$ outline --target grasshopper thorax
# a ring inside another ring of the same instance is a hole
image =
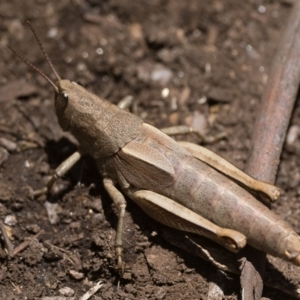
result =
[[[69,131],[75,136],[84,152],[88,153],[95,158],[109,156],[117,152],[125,145],[137,136],[140,132],[143,121],[138,117],[126,111],[122,110],[113,104],[103,99],[88,91],[83,87],[75,83],[68,80],[59,80],[56,84],[57,88],[55,98],[55,108],[59,123],[63,130]]]

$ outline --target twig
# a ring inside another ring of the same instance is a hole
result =
[[[7,234],[7,232],[4,224],[0,219],[0,230],[2,234],[3,238],[4,241],[8,252],[9,257],[12,257],[13,256],[14,246],[11,242]]]
[[[172,229],[160,225],[158,231],[160,235],[171,244],[203,259],[209,262],[218,269],[224,271],[235,274],[241,274],[241,271],[239,267],[239,263],[235,254],[217,245],[213,242],[200,236],[191,235],[181,232],[175,231]],[[264,279],[264,284],[268,286],[279,290],[300,300],[300,282],[299,277],[295,268],[300,269],[300,267],[294,267],[295,271],[292,276],[288,263],[276,258],[270,256],[268,258],[266,270],[266,275]]]
[[[101,281],[97,282],[99,283],[95,283],[97,284],[94,286],[79,299],[81,300],[87,300],[97,292],[103,285]]]
[[[296,96],[300,80],[300,2],[296,1],[281,40],[270,71],[269,80],[263,96],[261,105],[254,129],[253,138],[253,143],[250,157],[247,163],[246,172],[256,178],[274,184],[281,152]],[[244,299],[261,299],[263,286],[262,277],[266,263],[265,254],[257,250],[251,249],[242,269],[241,283],[243,291]]]
[[[27,238],[18,246],[13,250],[12,256],[14,256],[26,248],[29,244],[32,239],[38,239],[40,235],[42,235],[44,232],[44,230],[39,231],[36,235],[32,236],[34,237]]]
[[[64,257],[72,264],[74,265],[76,264],[76,260],[75,262],[71,257],[68,256],[72,254],[70,251],[64,249],[54,245],[48,242],[45,242],[44,244],[51,248],[56,249],[57,249],[57,250],[62,252]]]
[[[47,241],[44,243],[44,244],[48,246],[56,249],[66,254],[70,255],[72,254],[71,252],[60,247],[56,246],[52,244]]]
[[[14,282],[10,281],[13,286],[15,289],[18,295],[22,294],[22,290],[21,289],[18,285],[14,284]]]

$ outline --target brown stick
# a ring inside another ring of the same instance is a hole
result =
[[[22,251],[29,245],[30,241],[30,240],[34,239],[38,239],[43,233],[44,235],[44,230],[40,230],[39,232],[32,237],[28,238],[24,241],[18,246],[14,249],[12,256],[14,256],[18,254],[18,253]]]
[[[236,255],[210,241],[203,237],[188,234],[183,232],[179,232],[169,228],[160,225],[155,227],[157,231],[166,240],[171,244],[203,259],[209,262],[218,269],[227,272],[237,274],[241,274],[238,261]],[[281,259],[268,256],[266,271],[266,275],[264,279],[264,284],[270,287],[292,296],[297,299],[300,299],[300,277],[296,271],[291,274],[290,269],[287,262],[282,261]]]
[[[291,14],[280,42],[271,68],[268,82],[263,96],[261,105],[254,129],[253,136],[253,143],[245,171],[257,179],[274,184],[282,148],[296,97],[300,80],[300,3],[296,2]],[[247,258],[242,267],[241,283],[243,291],[244,299],[260,299],[262,294],[263,284],[262,279],[265,268],[266,260],[265,254],[257,250],[251,249]]]

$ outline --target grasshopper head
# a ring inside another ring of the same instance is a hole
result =
[[[68,130],[70,124],[69,119],[70,121],[71,114],[70,109],[68,109],[69,103],[69,95],[67,91],[61,87],[60,82],[62,81],[58,81],[56,85],[58,89],[56,90],[55,95],[55,108],[59,123],[63,130]]]
[[[71,126],[71,121],[78,109],[78,97],[80,97],[78,93],[76,93],[76,89],[81,88],[76,83],[68,80],[59,80],[56,84],[57,89],[55,92],[55,108],[59,123],[63,130],[69,130]]]
[[[75,137],[78,132],[83,130],[83,134],[88,134],[91,128],[96,121],[95,118],[96,111],[101,111],[95,102],[95,101],[89,92],[83,87],[74,82],[67,80],[59,80],[56,84],[57,88],[55,92],[55,108],[59,123],[63,130],[72,132],[75,131]]]

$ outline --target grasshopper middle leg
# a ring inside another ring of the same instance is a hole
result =
[[[109,195],[117,207],[118,209],[118,222],[115,241],[116,254],[117,258],[117,267],[120,272],[122,272],[124,268],[124,266],[122,260],[122,240],[123,224],[125,213],[126,205],[126,201],[123,195],[115,186],[114,182],[109,178],[104,178],[103,180],[104,186]]]

